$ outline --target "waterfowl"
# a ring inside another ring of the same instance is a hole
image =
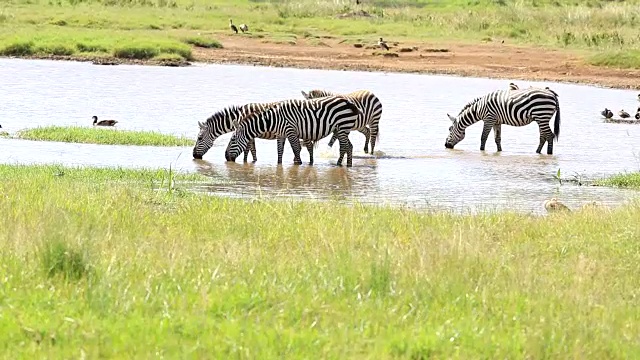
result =
[[[607,119],[610,119],[614,116],[613,115],[612,111],[606,108],[601,112],[601,115]]]
[[[386,43],[383,39],[384,38],[380,37],[378,43],[378,44],[382,49],[389,50],[389,48]]]
[[[232,19],[229,19],[229,25],[230,29],[236,33],[237,35],[238,31],[238,30],[236,26],[232,23]]]
[[[248,31],[249,29],[247,25],[245,24],[241,24],[239,27],[239,28],[243,33]]]
[[[619,116],[624,119],[625,118],[626,118],[630,117],[629,113],[625,111],[623,109],[619,111]]]
[[[98,117],[96,116],[94,116],[92,117],[93,121],[93,126],[113,126],[119,121],[113,120],[104,120],[98,121]]]
[[[565,205],[561,203],[554,197],[554,198],[545,201],[544,204],[545,209],[549,212],[558,212],[563,211],[570,212],[571,210]]]
[[[510,83],[509,86],[510,90],[518,90],[519,88],[518,86],[513,83]]]

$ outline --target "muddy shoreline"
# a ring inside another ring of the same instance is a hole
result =
[[[344,70],[453,75],[465,77],[478,77],[509,80],[575,83],[619,89],[640,89],[640,70],[597,67],[586,63],[585,55],[578,52],[512,45],[500,43],[460,44],[428,43],[394,43],[388,52],[375,49],[373,44],[350,44],[334,39],[323,39],[322,45],[308,43],[303,39],[294,43],[278,44],[263,40],[240,36],[221,36],[220,40],[225,47],[220,49],[193,48],[194,62],[217,64],[236,64],[307,69]],[[73,56],[30,56],[31,59],[89,61],[97,65],[110,65],[127,64],[161,66],[191,66],[189,61],[165,61]]]

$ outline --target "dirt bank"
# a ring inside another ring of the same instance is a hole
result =
[[[349,70],[444,74],[522,80],[571,82],[626,89],[640,89],[640,70],[604,68],[588,65],[584,60],[585,55],[575,51],[555,50],[499,43],[460,44],[426,43],[389,43],[391,50],[387,52],[380,49],[373,43],[359,47],[331,38],[309,40],[299,39],[294,43],[274,43],[264,39],[252,38],[245,35],[223,36],[218,37],[224,45],[223,49],[194,48],[193,53],[196,61],[211,63],[229,63],[284,67]],[[125,64],[179,66],[188,66],[188,62],[131,60],[98,58],[94,59],[69,56],[43,56],[47,59],[92,61],[96,64],[110,65]]]
[[[449,74],[495,78],[546,81],[558,81],[591,84],[615,88],[640,89],[640,70],[609,69],[587,65],[583,60],[583,55],[577,52],[545,49],[497,43],[467,44],[401,43],[396,46],[390,43],[390,52],[399,55],[393,57],[381,55],[384,51],[371,48],[373,44],[362,44],[364,47],[357,48],[352,44],[342,43],[335,39],[320,39],[320,46],[317,39],[313,45],[303,39],[297,40],[295,44],[277,44],[265,42],[265,40],[232,35],[220,37],[225,49],[210,49],[194,48],[194,56],[200,61],[215,63],[237,63],[285,67],[422,73]]]

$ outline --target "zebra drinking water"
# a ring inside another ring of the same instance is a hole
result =
[[[255,137],[267,132],[275,134],[280,137],[286,137],[289,141],[294,154],[294,164],[301,164],[300,153],[301,147],[299,138],[316,142],[332,133],[337,133],[340,149],[340,155],[336,165],[341,165],[345,152],[347,156],[347,166],[352,166],[352,145],[348,138],[349,133],[354,126],[361,111],[354,103],[342,96],[330,96],[315,99],[303,100],[287,100],[265,111],[256,112],[249,116],[241,123],[237,123],[237,129],[232,137],[225,153],[226,161],[234,161],[237,157]],[[284,150],[284,141],[279,141],[278,155],[280,159]]]
[[[356,130],[364,134],[366,138],[364,148],[364,153],[369,153],[368,148],[369,142],[371,142],[371,154],[373,154],[376,141],[379,131],[379,123],[382,112],[382,106],[380,101],[372,92],[365,90],[359,90],[346,94],[340,94],[354,103],[358,107],[362,114],[358,118],[356,124],[352,130]],[[339,95],[328,91],[320,90],[312,90],[307,93],[301,91],[302,95],[307,99],[319,98],[321,97]],[[331,147],[337,139],[337,135],[334,133],[328,144]]]
[[[498,152],[502,151],[501,144],[501,125],[524,126],[534,121],[538,123],[540,134],[540,142],[536,152],[540,153],[546,141],[548,143],[547,154],[551,155],[553,151],[553,140],[558,138],[560,130],[560,112],[557,94],[547,89],[533,88],[516,90],[499,90],[475,99],[464,106],[457,117],[448,116],[453,123],[449,130],[449,134],[445,142],[445,147],[451,149],[465,137],[465,128],[479,121],[484,120],[484,128],[482,133],[480,150],[484,151],[486,142],[491,129],[493,128]],[[552,132],[549,124],[555,111],[554,131]]]
[[[208,150],[212,147],[213,143],[217,137],[235,130],[233,122],[240,120],[252,113],[256,111],[263,111],[272,107],[280,102],[273,102],[269,103],[251,103],[239,106],[235,105],[224,108],[210,116],[204,123],[198,122],[200,130],[193,150],[193,159],[201,159]],[[258,160],[255,147],[255,141],[252,139],[249,145],[244,151],[244,161],[247,162],[249,151],[251,152],[254,162]],[[257,138],[270,140],[277,139],[275,135],[266,132]],[[306,149],[313,148],[313,143],[309,144],[305,143]],[[279,156],[278,163],[283,162]]]

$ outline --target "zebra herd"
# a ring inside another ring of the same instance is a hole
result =
[[[318,141],[332,134],[329,146],[339,141],[340,153],[337,164],[341,166],[345,153],[347,157],[347,167],[352,166],[352,144],[349,139],[349,132],[357,131],[365,135],[364,153],[373,154],[379,132],[379,123],[382,113],[382,105],[378,97],[368,90],[361,90],[346,94],[337,94],[322,90],[312,90],[308,92],[300,91],[305,99],[292,99],[268,103],[253,103],[229,106],[215,113],[203,122],[198,122],[200,130],[193,151],[193,158],[201,159],[212,146],[216,138],[224,134],[234,132],[225,151],[226,161],[234,161],[243,151],[245,163],[251,151],[253,162],[257,161],[255,138],[277,140],[278,164],[282,163],[285,141],[289,141],[294,154],[294,164],[301,164],[301,141],[309,153],[309,163],[313,164],[313,150]],[[540,142],[536,152],[540,153],[547,142],[547,154],[553,154],[553,141],[558,139],[560,128],[560,113],[558,96],[553,90],[533,87],[522,89],[512,87],[507,90],[497,90],[475,99],[465,105],[456,117],[446,114],[452,122],[444,146],[450,150],[465,137],[465,128],[479,121],[484,121],[480,150],[484,151],[489,132],[493,129],[498,152],[502,151],[501,142],[501,125],[524,126],[534,121],[539,124]],[[555,112],[554,131],[551,130],[550,123]]]

